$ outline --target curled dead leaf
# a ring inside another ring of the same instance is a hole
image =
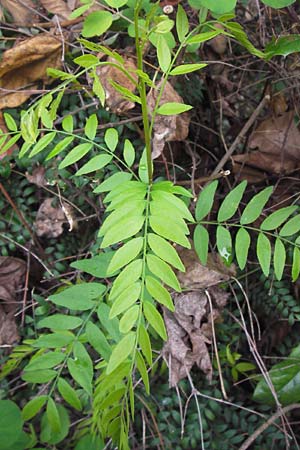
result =
[[[156,115],[153,130],[153,148],[152,155],[153,159],[159,157],[162,153],[166,142],[175,141],[182,141],[187,138],[189,131],[190,117],[189,113],[186,112],[181,114],[168,116]],[[184,103],[182,98],[175,90],[169,82],[167,82],[160,100],[160,105],[166,103],[171,102]],[[161,84],[161,82],[159,82],[156,89],[151,89],[147,96],[147,101],[149,114],[153,113]]]
[[[46,84],[53,80],[48,78],[46,72],[47,68],[61,68],[62,42],[54,36],[48,33],[42,33],[38,35],[20,42],[14,47],[4,52],[0,64],[0,109],[18,106],[28,99],[31,94],[30,90],[26,92],[24,89],[30,87],[31,89],[37,87],[36,82],[42,79]]]
[[[106,102],[107,107],[113,112],[117,114],[123,114],[131,109],[135,107],[135,102],[126,99],[112,86],[111,82],[117,83],[128,90],[133,93],[136,88],[136,84],[127,78],[127,77],[118,67],[109,65],[97,67],[97,74],[105,92]],[[134,58],[128,56],[124,56],[124,66],[127,71],[129,71],[133,79],[137,82],[138,78],[135,72],[137,69]],[[107,62],[116,64],[116,60],[111,57],[108,57]]]

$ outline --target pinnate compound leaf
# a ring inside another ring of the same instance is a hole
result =
[[[39,321],[37,325],[37,328],[49,328],[53,330],[65,330],[78,328],[82,323],[82,319],[80,317],[70,316],[62,314],[56,314],[49,316]]]
[[[85,156],[91,149],[94,145],[91,143],[83,143],[85,144],[80,144],[74,147],[63,160],[59,165],[58,169],[62,169],[67,167],[75,163]]]
[[[52,398],[50,397],[48,400],[46,410],[47,418],[50,425],[54,433],[59,433],[61,429],[61,426],[60,419],[56,404]]]
[[[105,285],[99,283],[91,282],[89,283],[83,283],[75,285],[49,297],[49,300],[56,305],[65,307],[71,310],[87,310],[93,308],[96,304],[91,300],[98,298],[103,294],[106,289]]]
[[[300,272],[300,251],[298,247],[294,247],[293,255],[292,274],[292,281],[294,282],[298,279]]]
[[[143,308],[145,316],[145,317],[148,322],[159,335],[162,339],[166,341],[167,339],[167,334],[164,322],[162,317],[153,304],[147,301],[146,300],[143,304]]]
[[[80,400],[74,388],[70,386],[70,385],[67,381],[60,377],[58,380],[57,387],[60,394],[63,399],[71,406],[77,410],[80,411],[82,410],[82,405]]]
[[[235,242],[235,252],[237,261],[240,269],[242,270],[244,269],[247,262],[247,259],[251,240],[250,236],[248,232],[245,228],[241,227],[238,231],[236,235]]]
[[[115,272],[129,263],[138,256],[143,246],[144,241],[144,237],[139,237],[131,240],[125,244],[119,249],[115,253],[109,265],[108,270],[110,272]]]
[[[185,273],[185,268],[176,250],[170,243],[160,236],[153,233],[149,233],[147,237],[148,237],[148,243],[150,248],[157,256],[177,269]]]
[[[204,188],[201,192],[198,198],[196,205],[195,216],[197,221],[200,221],[207,216],[210,212],[212,208],[214,200],[215,193],[218,185],[218,180],[214,180],[214,181],[210,183],[206,186]]]
[[[133,236],[139,232],[143,226],[145,221],[145,217],[138,215],[136,216],[125,217],[121,220],[114,226],[110,229],[106,233],[101,244],[101,248],[104,248],[120,242]]]
[[[25,405],[22,411],[22,417],[24,421],[27,421],[31,419],[37,415],[46,403],[48,399],[48,395],[42,395],[33,398]]]
[[[273,186],[264,189],[253,197],[247,205],[244,210],[241,217],[240,222],[243,225],[249,224],[254,222],[261,214],[273,191]]]
[[[134,305],[129,309],[127,310],[120,320],[119,327],[121,333],[126,334],[133,328],[135,324],[138,319],[140,309],[139,305]]]
[[[168,308],[172,313],[175,309],[170,293],[159,283],[157,279],[156,279],[151,276],[147,276],[146,279],[146,288],[149,294],[157,301]]]
[[[86,326],[86,335],[89,342],[96,351],[107,361],[109,360],[111,353],[111,347],[108,342],[104,334],[97,325],[96,325],[90,321],[89,321]]]
[[[271,257],[271,245],[269,240],[264,233],[259,233],[257,241],[257,250],[256,248],[258,260],[265,276],[268,277],[270,269]]]
[[[299,382],[300,374],[300,345],[299,345],[293,349],[288,358],[281,362],[273,366],[269,372],[269,375],[281,405],[288,405],[300,401],[300,386]],[[257,385],[253,397],[255,401],[262,402],[265,404],[275,405],[274,397],[269,387],[264,379],[262,378]]]
[[[110,12],[101,10],[102,11],[97,11],[93,12],[86,17],[83,24],[82,35],[83,37],[87,38],[95,36],[99,36],[105,33],[110,27],[112,23],[113,16]]]
[[[130,332],[122,338],[120,342],[116,346],[113,350],[106,370],[107,374],[112,373],[118,366],[124,362],[133,351],[136,341],[136,335],[134,332]]]
[[[233,217],[236,212],[238,208],[245,190],[247,185],[247,181],[243,181],[238,185],[231,191],[227,195],[223,201],[219,209],[217,218],[218,222],[222,222],[227,220]]]
[[[198,224],[195,229],[193,238],[195,250],[199,258],[201,263],[204,265],[206,265],[208,253],[209,237],[209,235],[207,229],[202,225]]]
[[[112,319],[113,318],[125,311],[135,303],[136,303],[139,298],[139,297],[141,290],[141,284],[139,281],[128,286],[114,301],[113,305],[112,305],[109,317]]]
[[[98,193],[107,192],[127,181],[131,180],[132,176],[133,175],[127,172],[117,172],[106,179],[98,186],[93,191],[94,193]]]
[[[149,366],[152,366],[152,351],[150,338],[148,332],[142,323],[139,327],[138,334],[138,341],[143,354]]]
[[[181,103],[173,102],[167,102],[169,103],[165,103],[158,108],[157,110],[157,114],[170,116],[168,115],[175,115],[183,113],[192,109],[194,107],[193,106]]]
[[[176,16],[176,29],[178,38],[180,43],[182,43],[189,31],[189,22],[185,11],[181,5],[179,3]]]
[[[207,66],[207,64],[201,63],[197,64],[188,64],[180,65],[171,70],[170,75],[175,76],[189,73],[200,70],[205,67]]]
[[[147,263],[149,270],[166,284],[178,292],[182,292],[177,278],[170,266],[162,260],[156,256],[148,253],[147,258]]]
[[[285,267],[286,255],[285,247],[280,238],[276,238],[274,252],[274,269],[277,280],[281,280],[284,268]]]
[[[296,215],[296,216],[292,218],[284,225],[280,231],[279,235],[284,237],[286,236],[290,236],[296,233],[300,230],[300,215]]]
[[[266,231],[273,230],[277,228],[283,224],[293,212],[294,212],[299,208],[296,206],[289,206],[280,209],[274,212],[263,221],[260,227],[262,231],[263,230]]]
[[[105,154],[101,154],[95,156],[86,163],[82,168],[77,171],[75,175],[79,176],[102,169],[104,167],[108,164],[109,164],[112,159],[112,155]]]

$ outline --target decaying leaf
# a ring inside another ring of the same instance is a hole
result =
[[[175,307],[175,312],[172,313],[168,310],[164,309],[164,317],[168,335],[168,340],[165,345],[163,351],[164,357],[169,367],[169,381],[171,387],[176,386],[181,379],[185,378],[195,364],[204,372],[210,380],[212,373],[212,366],[208,350],[208,346],[211,342],[212,333],[210,308],[207,296],[203,290],[198,291],[191,291],[187,293],[177,294],[174,299]],[[213,304],[213,321],[219,318],[227,300],[228,294],[217,287],[210,287],[209,291]]]
[[[0,305],[0,345],[10,345],[19,340],[17,326],[15,322],[14,315],[17,309],[17,298],[18,292],[20,292],[23,286],[26,269],[26,263],[20,259],[12,257],[0,257],[0,301],[2,302]]]
[[[38,166],[33,170],[32,174],[28,174],[30,173],[26,172],[26,177],[29,182],[35,184],[40,187],[46,186],[47,185],[47,181],[45,177],[46,169],[42,166]]]
[[[135,83],[127,78],[127,76],[118,68],[114,65],[105,65],[97,68],[97,74],[105,92],[107,108],[117,114],[123,114],[127,111],[135,107],[135,102],[126,99],[112,86],[111,82],[117,83],[132,93],[135,91],[136,87]],[[124,56],[124,68],[129,71],[133,79],[137,82],[138,80],[135,70],[137,70],[134,58],[128,56]],[[111,57],[108,57],[107,62],[116,64],[116,60]]]
[[[14,47],[4,52],[0,64],[0,109],[13,107],[17,107],[29,98],[31,94],[30,89],[37,88],[36,82],[42,80],[46,83],[53,81],[46,74],[47,67],[60,68],[61,66],[62,44],[60,39],[48,33],[42,33],[33,37],[20,42]]]
[[[50,238],[54,237],[55,238],[59,236],[63,233],[63,224],[67,221],[63,210],[61,206],[56,207],[52,206],[53,198],[47,198],[41,205],[37,213],[35,223],[34,223],[37,236]]]
[[[1,150],[9,139],[9,135],[6,140],[0,146],[0,160],[2,160],[5,156],[9,155],[15,150],[18,148],[17,144],[14,144],[8,149],[3,153],[1,153]],[[2,112],[0,110],[0,129],[3,133],[7,133],[8,131],[7,127],[6,126]]]
[[[31,0],[22,0],[22,3],[18,0],[1,0],[1,7],[7,10],[10,14],[15,22],[16,22],[20,25],[24,25],[38,21],[38,15],[33,12],[36,11],[36,7],[35,3]]]
[[[156,115],[153,130],[153,148],[152,155],[153,159],[159,157],[162,153],[166,142],[175,141],[182,141],[187,138],[189,131],[190,115],[186,112],[181,114],[169,116],[160,115]],[[160,100],[160,105],[165,103],[172,102],[183,103],[183,99],[175,90],[169,82],[167,82]],[[156,89],[152,89],[147,96],[147,101],[149,114],[152,114],[155,107],[156,101],[161,83],[159,83]]]
[[[252,170],[257,169],[268,173],[275,174],[283,172],[288,173],[299,167],[300,161],[300,133],[294,120],[294,112],[290,111],[285,113],[278,117],[272,117],[264,120],[252,134],[249,139],[249,147],[259,149],[244,155],[237,155],[233,157],[233,163],[234,173],[239,173],[241,178],[245,178],[242,166],[245,165],[251,168]],[[264,179],[264,173],[257,173],[257,181]]]
[[[61,18],[66,19],[68,19],[72,11],[69,7],[69,5],[63,0],[40,0],[41,5],[45,8],[45,10],[51,13],[56,15]]]
[[[227,46],[227,42],[228,38],[224,35],[223,34],[219,34],[210,41],[209,43],[214,52],[221,56],[226,52]],[[216,28],[224,30],[224,27],[220,24],[217,23],[213,26]]]

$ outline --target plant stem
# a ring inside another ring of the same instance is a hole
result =
[[[153,173],[152,163],[151,148],[151,135],[147,104],[146,87],[145,81],[139,76],[138,88],[140,96],[141,102],[144,131],[146,154],[147,163],[148,179],[149,185],[153,184],[152,183]],[[144,44],[143,39],[139,37],[139,14],[141,7],[141,0],[139,0],[136,5],[134,14],[135,34],[135,42],[137,58],[137,62],[138,70],[143,71],[143,50]]]

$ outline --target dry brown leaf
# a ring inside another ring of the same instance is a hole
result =
[[[38,21],[38,15],[33,13],[36,9],[36,4],[31,0],[22,0],[22,3],[18,0],[1,0],[0,5],[10,13],[14,21],[18,23],[19,25],[31,23]]]
[[[29,182],[35,184],[40,187],[46,186],[47,185],[47,181],[45,177],[46,169],[42,166],[38,166],[33,170],[32,174],[28,174],[30,173],[26,172],[26,177]]]
[[[23,287],[25,273],[26,271],[26,263],[20,259],[12,257],[0,257],[0,301],[2,302],[0,305],[0,345],[10,345],[19,340],[17,326],[15,322],[14,315],[17,309],[17,295]]]
[[[153,148],[152,155],[153,159],[159,157],[162,153],[166,142],[177,141],[182,141],[186,139],[189,132],[190,116],[188,112],[171,116],[157,115],[154,122],[153,133]],[[175,90],[169,82],[167,82],[160,100],[160,105],[165,103],[172,102],[183,103],[183,99]],[[159,83],[156,89],[152,89],[147,96],[147,101],[149,114],[152,114],[155,107],[157,97],[159,93],[160,83]]]
[[[55,238],[59,236],[63,233],[63,224],[67,221],[63,210],[61,206],[55,207],[52,206],[53,198],[47,198],[41,205],[37,213],[35,223],[34,223],[37,236],[50,238],[54,237]]]
[[[127,78],[121,70],[114,66],[108,65],[97,67],[97,74],[105,91],[106,97],[106,105],[111,111],[117,114],[123,114],[127,111],[135,107],[135,103],[126,99],[118,92],[114,88],[111,84],[112,81],[124,87],[133,93],[136,89],[136,85],[132,81]],[[130,72],[133,79],[138,81],[138,76],[133,72],[137,69],[134,58],[125,55],[124,60],[124,67]],[[115,59],[109,57],[106,62],[116,63]]]
[[[195,364],[204,372],[210,380],[212,373],[212,367],[208,349],[208,346],[211,342],[212,331],[211,322],[212,321],[209,302],[207,296],[203,290],[175,295],[174,299],[175,309],[174,313],[164,309],[164,317],[168,335],[168,340],[164,346],[163,353],[165,359],[169,367],[169,382],[171,387],[176,386],[181,379],[185,378]],[[212,312],[214,321],[218,319],[227,301],[228,294],[217,287],[211,287],[209,291],[213,304],[213,308]]]
[[[227,38],[225,35],[221,34],[219,34],[209,42],[209,44],[214,51],[219,55],[223,55],[226,51],[227,47]],[[220,24],[217,23],[213,26],[216,28],[224,30],[224,27]]]
[[[72,11],[66,2],[62,0],[40,0],[41,5],[43,6],[45,10],[51,13],[56,15],[61,18],[66,19],[68,19]]]
[[[0,64],[0,109],[18,106],[28,99],[31,95],[30,91],[23,91],[21,90],[30,87],[31,89],[37,86],[35,82],[42,79],[45,83],[53,81],[46,76],[46,69],[50,67],[55,68],[61,68],[62,42],[49,33],[42,33],[38,35],[20,42],[14,47],[4,52]]]
[[[0,160],[1,160],[6,156],[10,155],[12,152],[18,148],[17,144],[14,144],[8,149],[3,153],[1,155],[1,150],[4,146],[9,138],[9,136],[5,142],[1,145],[0,146]],[[0,110],[0,131],[1,129],[3,133],[7,133],[8,132],[2,112]]]

